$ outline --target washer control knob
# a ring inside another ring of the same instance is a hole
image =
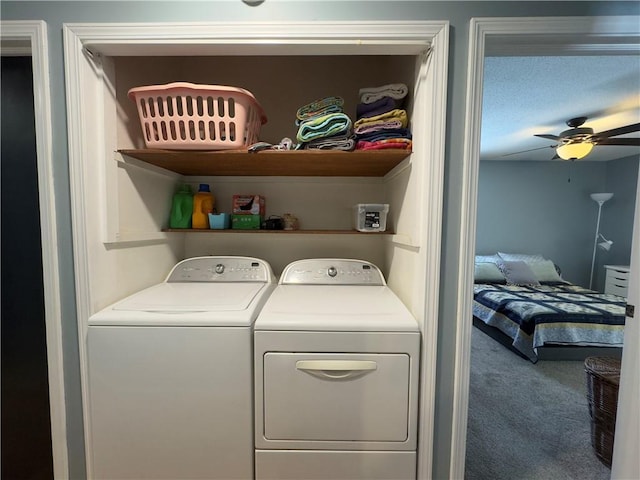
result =
[[[337,274],[338,273],[336,268],[332,266],[328,268],[328,275],[331,277],[335,277]]]
[[[215,267],[215,271],[217,274],[221,274],[224,272],[225,268],[226,267],[222,264],[217,264]]]

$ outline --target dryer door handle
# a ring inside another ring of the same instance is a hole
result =
[[[363,375],[377,369],[377,364],[375,361],[353,360],[301,360],[296,362],[296,369],[303,371],[321,378],[336,379],[348,379]]]

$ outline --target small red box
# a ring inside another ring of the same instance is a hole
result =
[[[233,215],[240,215],[245,214],[250,215],[258,215],[265,216],[265,197],[258,195],[233,195]]]

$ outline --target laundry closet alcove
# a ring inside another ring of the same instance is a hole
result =
[[[390,286],[419,322],[422,338],[420,379],[418,478],[429,476],[431,469],[442,215],[448,43],[448,21],[419,22],[204,23],[186,24],[65,24],[64,35],[74,255],[83,400],[87,405],[86,336],[88,316],[129,294],[161,281],[177,262],[188,257],[214,254],[255,256],[270,262],[277,276],[292,260],[314,257],[360,258],[380,266]],[[144,148],[135,108],[125,93],[133,86],[168,83],[173,81],[240,86],[252,92],[267,112],[268,121],[261,130],[261,140],[277,143],[283,137],[293,137],[295,112],[300,105],[331,94],[345,98],[345,111],[355,110],[358,88],[401,82],[409,86],[407,110],[413,135],[413,152],[383,175],[339,175],[183,175],[121,153]],[[177,184],[182,182],[210,184],[222,212],[235,193],[259,193],[267,198],[267,214],[295,213],[304,228],[318,233],[277,235],[213,234],[162,232],[167,226],[171,197]],[[360,203],[389,203],[388,225],[392,235],[331,234],[351,229],[351,206]],[[88,472],[92,478],[90,426],[84,413]]]

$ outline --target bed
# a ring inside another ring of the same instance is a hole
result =
[[[563,280],[556,265],[551,261],[538,255],[506,254],[500,252],[496,255],[476,257],[473,311],[474,323],[481,322],[500,331],[509,338],[513,349],[534,363],[538,361],[540,348],[549,346],[612,347],[622,348],[625,317],[626,299],[615,295],[599,293]]]

